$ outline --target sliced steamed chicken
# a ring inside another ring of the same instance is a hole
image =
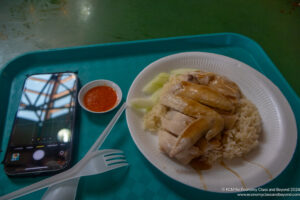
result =
[[[159,142],[159,146],[161,150],[171,157],[170,154],[170,153],[174,146],[177,140],[176,137],[166,131],[163,130],[159,130],[158,132]],[[201,150],[200,152],[199,148],[193,146],[181,152],[174,156],[174,158],[183,164],[187,164],[193,159],[200,156],[201,154]]]
[[[212,110],[212,109],[193,100],[182,96],[178,96],[170,93],[166,94],[164,94],[164,95],[160,97],[160,103],[165,106],[180,112],[186,115],[196,118],[200,117],[204,115],[214,115],[219,114]]]
[[[200,117],[192,122],[179,136],[176,141],[176,142],[171,151],[169,155],[173,157],[179,153],[191,147],[210,130],[213,125],[214,121],[212,118],[202,117]]]
[[[171,94],[164,94],[160,99],[160,103],[170,108],[178,111],[184,114],[198,119],[193,122],[186,127],[179,136],[175,145],[173,148],[171,155],[174,156],[179,153],[185,149],[190,147],[194,145],[201,137],[205,136],[206,139],[209,140],[216,136],[223,130],[224,126],[224,120],[222,116],[210,108],[199,103],[191,99]]]
[[[216,78],[209,83],[209,86],[222,94],[227,97],[228,97],[233,100],[239,100],[241,97],[241,92],[238,86],[233,82],[224,77],[220,76],[216,76]]]
[[[210,72],[196,71],[197,72],[192,72],[188,74],[194,78],[191,78],[189,79],[196,80],[197,83],[203,85],[208,85],[210,81],[214,79],[215,78],[215,74],[214,74]],[[194,80],[193,82],[195,82]]]
[[[196,101],[209,106],[215,108],[229,112],[232,112],[234,109],[234,105],[224,96],[218,92],[207,86],[188,82],[184,81],[180,82],[182,83],[179,83],[180,87],[176,87],[178,88],[174,91],[174,94],[192,99]]]
[[[228,130],[233,128],[235,124],[238,119],[238,118],[237,114],[225,115],[224,113],[222,116],[224,120],[224,129],[227,129]]]
[[[221,132],[225,129],[229,129],[233,128],[238,118],[237,114],[235,114],[237,104],[242,95],[238,86],[233,82],[224,77],[208,72],[204,72],[195,70],[190,72],[180,71],[175,72],[171,78],[167,77],[165,82],[168,81],[165,86],[160,91],[157,100],[157,105],[163,106],[166,112],[159,112],[159,122],[160,124],[158,133],[159,139],[159,146],[162,151],[166,153],[169,157],[173,157],[183,164],[187,164],[193,159],[203,155],[212,149],[221,148]]]
[[[174,110],[171,110],[167,112],[164,117],[161,118],[161,127],[166,130],[174,134],[175,135],[179,136],[186,127],[194,120],[196,120],[193,118],[188,116]]]

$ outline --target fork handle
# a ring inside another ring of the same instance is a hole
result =
[[[59,183],[66,180],[69,176],[70,177],[73,172],[73,170],[69,170],[71,171],[66,171],[53,176],[28,186],[20,189],[16,191],[0,197],[0,200],[2,200],[13,199],[33,192],[50,186],[55,183]]]
[[[90,154],[83,159],[71,168],[68,170],[60,173],[51,177],[45,179],[23,188],[0,197],[0,200],[14,199],[25,195],[36,191],[53,185],[56,184],[78,177],[78,173],[77,173],[80,168],[87,163],[90,157],[93,157],[93,154]]]
[[[86,155],[87,155],[94,151],[98,150],[98,149],[103,143],[110,132],[114,126],[127,106],[126,102],[124,102],[120,109],[118,111],[110,122],[104,130],[96,141],[87,153]]]

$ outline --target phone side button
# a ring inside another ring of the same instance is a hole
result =
[[[33,154],[33,159],[35,160],[39,160],[43,159],[43,158],[45,155],[45,151],[43,150],[36,150]]]

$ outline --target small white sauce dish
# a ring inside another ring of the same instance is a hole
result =
[[[122,99],[122,92],[119,86],[115,83],[109,80],[99,79],[100,80],[96,80],[89,82],[82,87],[79,92],[78,97],[78,101],[81,107],[87,111],[93,113],[106,113],[111,111],[117,107],[120,103]],[[103,111],[99,112],[93,111],[87,108],[84,103],[84,97],[88,91],[97,86],[107,86],[113,88],[116,93],[117,97],[117,100],[114,106],[108,110]]]

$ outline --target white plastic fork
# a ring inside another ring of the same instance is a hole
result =
[[[54,200],[52,199],[59,200],[74,200],[76,196],[77,189],[79,182],[80,178],[85,175],[81,175],[77,177],[70,180],[67,180],[63,182],[57,183],[49,187],[47,191],[43,194],[42,200]],[[110,165],[115,164],[112,166],[116,166],[116,168],[111,168],[110,170],[129,165],[125,162],[125,157],[119,150],[120,154],[116,155],[107,155],[103,158],[105,158],[105,162]],[[97,172],[95,171],[94,175],[97,174],[103,173],[98,170],[99,173],[95,173]],[[118,163],[122,163],[120,164],[118,166]],[[98,168],[98,164],[97,162],[97,166]],[[125,164],[127,165],[122,165]],[[89,174],[92,175],[94,174]]]
[[[120,154],[124,152],[117,150],[98,150],[103,143],[113,127],[127,106],[125,101],[121,107],[105,129],[90,149],[82,159],[74,166],[70,169],[66,171],[23,188],[16,191],[0,197],[0,200],[9,199],[13,199],[30,193],[53,185],[54,187],[49,188],[47,192],[44,194],[43,199],[50,199],[51,195],[48,196],[49,193],[56,190],[56,184],[64,182],[63,184],[68,184],[67,188],[69,188],[75,198],[77,186],[81,176],[85,176],[102,173],[107,171],[129,165],[126,161],[124,156],[116,155],[110,155],[116,153]]]
[[[1,197],[0,199],[11,199],[19,197],[41,189],[51,186],[51,185],[67,181],[76,178],[83,176],[87,176],[101,173],[115,169],[121,167],[129,165],[124,158],[123,152],[119,150],[115,150],[109,149],[111,150],[101,150],[90,153],[85,158],[70,169],[66,171],[51,177],[38,182],[9,194]],[[116,159],[110,160],[113,156]],[[118,155],[111,155],[113,154],[120,154]]]

